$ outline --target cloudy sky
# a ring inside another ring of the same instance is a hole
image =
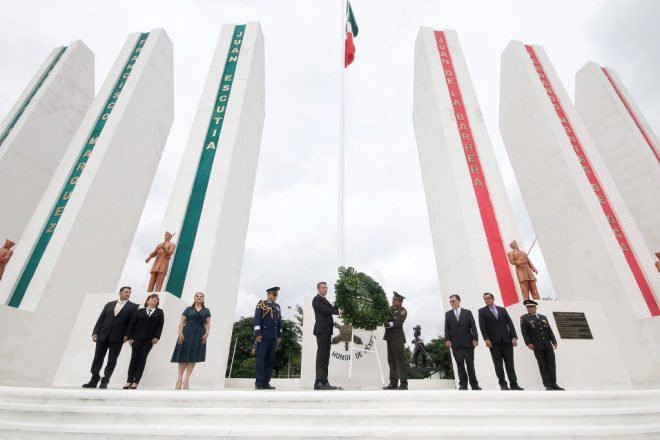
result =
[[[337,167],[341,99],[343,27],[342,0],[255,0],[127,1],[99,2],[78,0],[28,1],[0,0],[0,117],[5,115],[52,48],[81,38],[96,54],[96,83],[98,89],[129,33],[164,27],[174,42],[175,120],[121,283],[142,286],[147,268],[143,260],[162,237],[161,222],[222,23],[261,21],[266,44],[266,118],[241,280],[236,317],[249,314],[267,286],[281,285],[285,316],[293,313],[286,307],[302,303],[304,296],[315,293],[315,281],[336,279]],[[571,97],[574,93],[574,75],[589,59],[616,69],[656,132],[660,126],[660,64],[658,57],[660,3],[651,0],[619,1],[434,1],[352,0],[359,27],[356,60],[346,73],[347,139],[346,199],[347,263],[375,277],[389,293],[394,289],[408,296],[409,324],[422,324],[428,337],[440,333],[443,313],[412,122],[413,46],[419,26],[457,30],[489,131],[515,205],[527,248],[533,239],[497,127],[498,123],[500,53],[511,39],[544,46]],[[551,286],[541,282],[541,295],[553,295]]]

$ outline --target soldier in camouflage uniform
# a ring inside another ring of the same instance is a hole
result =
[[[390,308],[390,314],[389,321],[385,323],[385,329],[384,340],[387,341],[387,349],[388,361],[390,372],[390,383],[383,389],[392,390],[397,389],[404,390],[408,390],[407,372],[404,361],[404,352],[406,339],[403,328],[403,324],[407,316],[407,311],[402,305],[404,297],[396,292],[393,292],[392,304]]]

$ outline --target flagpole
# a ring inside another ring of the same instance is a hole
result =
[[[346,19],[346,0],[339,0],[342,7],[341,16],[340,14],[342,32],[340,40],[340,46],[341,62],[340,64],[341,72],[339,92],[339,129],[338,168],[338,183],[337,236],[337,266],[343,266],[345,262],[345,160],[346,133],[345,122],[345,114],[346,110],[345,93],[346,70],[344,64],[345,57]]]

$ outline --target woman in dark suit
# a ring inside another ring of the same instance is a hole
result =
[[[137,312],[128,332],[129,343],[132,347],[132,354],[129,366],[127,382],[123,389],[137,389],[139,383],[145,368],[147,357],[151,349],[160,339],[164,323],[164,314],[162,310],[158,308],[159,302],[159,296],[156,294],[150,294],[145,301],[144,307]]]

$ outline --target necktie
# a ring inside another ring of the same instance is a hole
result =
[[[494,307],[490,308],[490,309],[492,313],[497,320],[498,316],[498,313],[496,307]]]
[[[119,301],[118,301],[114,309],[114,316],[117,316],[121,309],[124,303]]]
[[[459,320],[459,315],[460,313],[458,309],[456,309],[454,310],[457,321]]]
[[[150,317],[150,316],[153,311],[154,310],[150,309],[148,310],[147,311],[148,317]]]

